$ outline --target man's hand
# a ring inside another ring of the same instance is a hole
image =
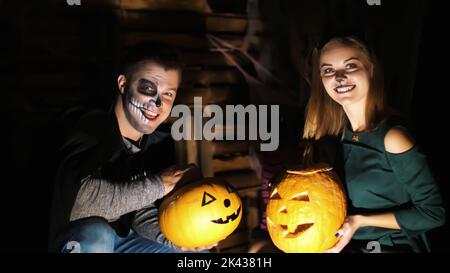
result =
[[[163,170],[160,174],[161,179],[163,183],[164,189],[164,196],[165,196],[172,191],[175,186],[180,180],[186,172],[196,167],[193,163],[187,166],[188,167],[172,166]]]

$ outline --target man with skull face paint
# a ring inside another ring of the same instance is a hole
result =
[[[208,246],[195,249],[183,249],[176,246],[166,239],[159,229],[157,218],[157,208],[154,203],[170,192],[175,185],[192,166],[186,168],[170,167],[157,174],[152,173],[152,169],[144,158],[151,156],[151,146],[163,140],[164,134],[155,129],[169,116],[181,78],[181,65],[176,50],[156,41],[138,45],[131,49],[124,63],[123,72],[117,78],[119,93],[112,109],[107,113],[99,111],[83,112],[82,117],[65,125],[70,125],[68,139],[61,148],[61,159],[55,182],[49,251],[64,252],[160,252],[201,251],[213,246]]]

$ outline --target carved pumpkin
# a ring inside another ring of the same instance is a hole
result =
[[[267,227],[273,243],[280,249],[285,252],[293,253],[314,252],[322,252],[335,245],[338,240],[335,236],[336,231],[341,227],[346,216],[346,201],[342,185],[337,175],[328,165],[323,164],[319,164],[296,170],[287,170],[280,177],[279,181],[272,186],[270,197],[267,206]]]
[[[229,184],[223,183],[213,179],[205,179],[185,186],[179,189],[165,199],[162,203],[159,210],[159,222],[162,233],[172,242],[178,246],[191,248],[212,245],[224,239],[234,231],[239,224],[242,217],[242,206],[241,201],[238,195]]]

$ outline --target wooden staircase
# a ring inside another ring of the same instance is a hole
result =
[[[17,137],[22,146],[12,147],[17,151],[29,149],[20,138],[28,123],[37,128],[41,125],[55,118],[67,108],[90,102],[96,106],[107,107],[116,95],[116,75],[121,50],[142,41],[155,39],[162,40],[179,48],[186,65],[181,86],[175,104],[183,104],[192,107],[194,96],[201,96],[204,104],[233,105],[250,103],[247,85],[240,73],[207,38],[209,33],[236,47],[242,46],[249,22],[246,15],[246,0],[221,0],[217,1],[195,0],[97,0],[81,1],[81,6],[68,6],[65,1],[49,0],[36,2],[20,2],[10,7],[11,13],[10,23],[17,28],[19,35],[12,46],[18,54],[15,68],[20,76],[18,91],[10,99],[13,109],[19,109]],[[214,176],[229,182],[237,189],[243,203],[243,219],[237,230],[219,245],[217,250],[221,252],[247,252],[250,230],[258,224],[260,212],[258,208],[261,184],[254,171],[253,160],[249,152],[251,144],[245,141],[223,141],[187,140],[175,142],[176,159],[177,163],[195,163],[202,168],[204,176]],[[264,29],[263,23],[252,20],[253,25],[260,35],[254,36],[249,43],[260,45]]]

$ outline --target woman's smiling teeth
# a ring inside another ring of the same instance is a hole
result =
[[[339,86],[333,89],[338,93],[346,93],[351,91],[357,86],[355,85],[341,85],[343,86]]]

